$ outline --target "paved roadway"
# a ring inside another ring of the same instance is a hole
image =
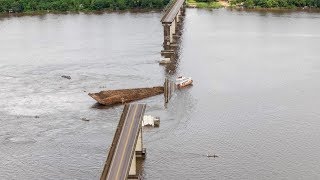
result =
[[[129,172],[132,157],[134,149],[135,149],[136,139],[139,132],[139,128],[142,120],[146,105],[144,104],[130,104],[128,110],[121,133],[110,165],[106,180],[125,180]]]
[[[167,11],[161,20],[162,23],[172,23],[177,14],[182,6],[185,0],[176,0],[175,4],[169,9],[168,8],[168,13]]]

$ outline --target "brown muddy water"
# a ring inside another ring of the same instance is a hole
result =
[[[180,46],[178,64],[172,77],[182,74],[194,77],[194,86],[175,93],[166,109],[163,104],[163,95],[140,101],[148,104],[146,114],[161,116],[161,128],[144,130],[144,143],[148,154],[144,163],[143,177],[147,179],[320,179],[320,173],[320,30],[320,13],[294,12],[252,12],[224,10],[207,10],[187,9]],[[49,15],[0,18],[0,179],[99,179],[108,150],[123,107],[101,108],[96,106],[95,102],[86,93],[109,89],[139,87],[161,85],[167,75],[164,67],[158,65],[162,43],[162,27],[160,22],[161,14],[157,12],[131,13],[120,13]],[[206,153],[217,154],[219,158],[207,158]],[[63,75],[71,76],[70,80],[60,77]],[[91,121],[82,121],[83,117]]]

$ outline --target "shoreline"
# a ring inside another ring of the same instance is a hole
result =
[[[264,11],[268,12],[268,11],[272,12],[279,11],[296,11],[315,12],[320,12],[320,8],[318,7],[311,7],[307,6],[303,7],[272,7],[270,8],[255,6],[251,8],[246,7],[242,4],[233,4],[228,1],[221,0],[210,2],[198,2],[195,0],[187,0],[187,8],[209,9],[213,9],[224,8],[240,10],[253,11]]]
[[[231,10],[245,11],[252,12],[299,12],[316,13],[320,13],[320,8],[309,7],[305,8],[299,7],[287,8],[283,7],[269,8],[256,7],[252,8],[247,8],[242,6],[236,5],[230,5],[228,2],[224,1],[219,1],[211,3],[207,3],[207,5],[202,5],[206,3],[199,3],[194,1],[196,0],[188,0],[186,7],[188,8],[207,9],[216,9],[225,8]],[[50,11],[52,10],[36,11],[17,12],[11,13],[8,12],[4,13],[0,13],[0,18],[7,17],[15,17],[30,16],[34,16],[52,14],[60,15],[77,14],[94,14],[117,13],[139,13],[158,12],[162,12],[163,10],[164,9],[150,8],[128,8],[130,9],[120,10],[107,9],[103,10],[91,10],[69,11]]]
[[[60,15],[77,14],[97,14],[116,13],[139,13],[158,12],[162,12],[162,9],[146,9],[140,8],[142,9],[136,8],[132,9],[118,10],[113,10],[109,9],[96,11],[97,10],[93,10],[75,11],[53,11],[49,10],[41,11],[30,11],[24,12],[4,13],[0,13],[0,18],[3,17],[11,17],[30,16],[34,16],[52,14]]]

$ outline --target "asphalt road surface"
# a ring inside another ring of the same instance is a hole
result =
[[[184,0],[177,0],[173,6],[168,13],[169,14],[166,14],[162,20],[163,23],[169,23],[173,22],[173,21],[177,14],[184,2]]]
[[[135,147],[134,147],[137,135],[139,132],[139,128],[142,117],[144,113],[145,108],[145,104],[133,104],[129,106],[128,112],[122,129],[112,161],[110,165],[108,173],[107,180],[122,180],[126,179],[130,168],[130,163],[133,153]]]

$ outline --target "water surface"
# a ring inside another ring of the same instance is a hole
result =
[[[320,173],[320,120],[319,101],[320,79],[319,44],[320,14],[301,12],[282,12],[278,13],[219,10],[205,10],[187,9],[176,72],[171,77],[182,74],[193,76],[194,86],[176,93],[166,109],[163,105],[163,97],[159,96],[141,101],[148,104],[146,114],[161,116],[161,126],[157,129],[144,129],[144,143],[148,154],[144,164],[143,176],[147,179],[320,179]],[[0,22],[0,130],[0,179],[99,179],[107,153],[110,144],[122,110],[121,106],[106,109],[96,108],[95,102],[86,93],[109,89],[150,86],[162,84],[166,73],[165,68],[158,65],[163,37],[162,38],[161,14],[154,12],[145,13],[120,13],[54,15],[11,17],[1,17]],[[206,153],[217,154],[218,158],[207,158]],[[60,75],[71,75],[71,80],[63,79]],[[80,119],[87,118],[89,123]]]

